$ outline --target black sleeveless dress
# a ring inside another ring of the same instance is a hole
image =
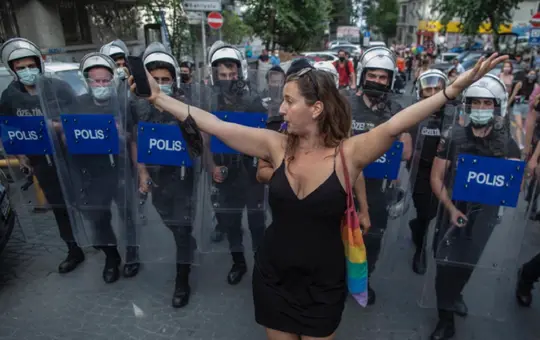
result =
[[[253,275],[253,293],[256,321],[265,327],[293,334],[316,337],[325,337],[334,333],[340,323],[347,293],[345,256],[340,230],[341,221],[346,209],[346,193],[341,184],[336,173],[334,160],[334,171],[317,189],[303,199],[298,199],[285,175],[285,160],[274,173],[270,181],[269,201],[272,211],[273,221],[266,231],[263,243],[257,253]]]

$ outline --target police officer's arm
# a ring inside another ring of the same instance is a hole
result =
[[[410,158],[412,154],[413,143],[412,140],[410,133],[402,133],[400,137],[400,141],[403,143],[403,147],[402,160],[408,161]]]
[[[441,108],[449,100],[446,96],[450,98],[457,98],[462,91],[484,75],[490,70],[494,68],[497,64],[506,60],[509,56],[505,56],[496,58],[498,54],[494,54],[486,60],[482,57],[475,67],[461,75],[450,86],[434,95],[402,110],[396,114],[389,120],[366,133],[355,136],[346,141],[344,145],[344,151],[356,168],[361,169],[373,162],[385,153],[391,146],[401,133],[408,131],[415,125],[419,123]]]
[[[434,159],[430,178],[430,182],[432,191],[439,200],[445,207],[447,211],[451,212],[457,209],[451,200],[445,185],[444,179],[446,172],[451,165],[451,160],[455,152],[454,148],[450,144],[447,139],[451,134],[450,130],[446,130],[438,143],[436,156]]]
[[[287,136],[274,131],[263,129],[247,127],[238,124],[222,121],[214,115],[201,109],[191,106],[185,104],[160,92],[159,88],[153,79],[149,78],[153,90],[153,94],[150,100],[156,107],[173,115],[180,121],[184,121],[190,116],[194,119],[197,125],[203,131],[218,138],[230,147],[244,154],[271,161],[274,166],[280,162],[283,157],[282,152]]]

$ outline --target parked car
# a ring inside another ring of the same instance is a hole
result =
[[[352,44],[348,41],[344,40],[332,40],[334,41],[330,41],[327,45],[327,48],[330,49],[336,46],[341,45],[348,45]]]
[[[382,41],[370,41],[368,45],[369,48],[378,46],[387,47],[386,43]]]
[[[361,48],[356,45],[350,44],[348,45],[341,45],[335,46],[329,49],[329,51],[337,54],[340,50],[344,50],[348,52],[349,53],[351,57],[360,56],[362,52]]]

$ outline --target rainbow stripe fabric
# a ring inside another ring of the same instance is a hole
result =
[[[361,230],[357,218],[348,218],[344,220],[342,231],[342,239],[344,244],[347,270],[347,279],[348,289],[350,293],[361,306],[366,307],[368,299],[368,270],[366,252]],[[347,220],[351,222],[350,224]]]

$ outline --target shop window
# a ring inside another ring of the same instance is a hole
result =
[[[71,45],[88,44],[92,43],[91,32],[88,17],[88,13],[84,5],[77,4],[75,0],[60,0],[57,6],[63,29],[66,45]]]

